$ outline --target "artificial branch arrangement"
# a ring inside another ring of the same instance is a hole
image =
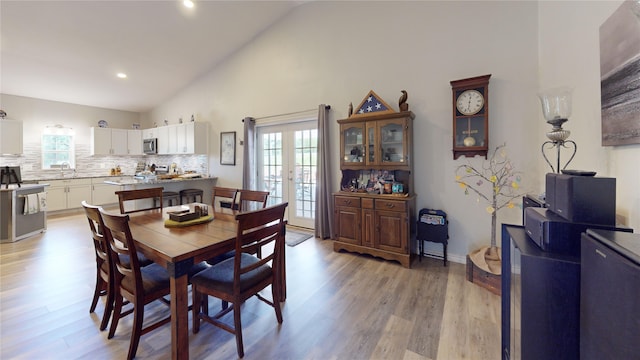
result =
[[[507,157],[505,149],[506,143],[496,147],[490,155],[489,160],[482,163],[481,167],[474,167],[470,163],[458,166],[455,172],[456,175],[455,180],[467,195],[473,193],[478,196],[477,200],[484,199],[488,204],[486,211],[492,216],[491,231],[491,246],[486,251],[484,255],[485,259],[489,262],[489,267],[492,273],[499,273],[501,269],[495,269],[491,262],[500,261],[499,252],[496,242],[496,222],[497,212],[504,207],[511,208],[517,207],[513,200],[521,197],[525,193],[520,189],[521,173],[516,171]]]

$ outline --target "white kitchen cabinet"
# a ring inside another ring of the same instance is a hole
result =
[[[185,137],[186,137],[184,149],[185,154],[208,154],[208,128],[207,123],[197,122],[192,122],[184,124],[185,130]]]
[[[82,206],[81,203],[84,200],[88,202],[92,202],[92,192],[91,179],[87,178],[88,179],[70,179],[58,180],[40,181],[39,184],[49,184],[50,186],[46,188],[47,198],[47,211],[54,211],[78,208]]]
[[[132,129],[134,130],[127,130],[127,140],[128,144],[127,149],[128,149],[127,154],[130,155],[143,155],[142,136],[142,130]]]
[[[0,154],[23,154],[23,121],[15,120],[0,119]]]
[[[91,155],[142,155],[142,134],[140,130],[115,129],[107,128],[91,127]]]
[[[163,126],[157,128],[157,144],[158,154],[171,154],[170,149],[170,145],[169,126]]]
[[[91,155],[111,155],[111,148],[112,150],[111,141],[111,129],[107,128],[91,127]]]
[[[108,181],[119,182],[123,180],[123,178],[115,177],[106,177],[102,178],[91,178],[92,186],[92,205],[104,205],[118,203],[118,198],[115,192],[121,190],[122,190],[122,186],[113,185],[109,184],[105,184],[104,181]]]
[[[175,129],[169,133],[174,135],[174,147],[171,148],[175,154],[205,154],[208,152],[207,135],[207,123],[190,122],[182,124],[175,125]]]
[[[111,129],[111,141],[112,155],[128,155],[128,130],[124,129]]]
[[[142,131],[142,135],[143,139],[153,139],[158,137],[157,127],[153,127],[155,128],[143,129]]]

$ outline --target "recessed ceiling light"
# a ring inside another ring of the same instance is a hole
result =
[[[183,3],[184,6],[188,8],[193,8],[194,6],[194,5],[193,1],[189,0],[184,0]]]
[[[123,79],[127,78],[127,75],[124,73],[119,73],[118,72],[117,77]]]

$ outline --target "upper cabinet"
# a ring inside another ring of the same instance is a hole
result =
[[[181,124],[164,126],[158,128],[158,154],[206,154],[208,151],[208,141],[207,137],[208,133],[207,123],[201,122],[190,122]]]
[[[12,120],[0,119],[0,154],[5,154],[18,155],[23,153],[23,126],[22,121],[16,120]]]
[[[128,155],[143,155],[142,134],[142,130],[132,129],[134,130],[127,130],[127,143]]]
[[[138,155],[142,154],[142,130],[113,129],[109,128],[91,127],[91,155]]]
[[[103,128],[95,127],[91,128],[91,155],[143,155],[143,139],[157,139],[158,155],[188,154],[208,154],[208,124],[203,122],[189,122],[189,123],[170,125],[141,130],[135,130]]]
[[[412,121],[415,115],[407,110],[403,112],[390,113],[357,118],[352,117],[347,119],[339,120],[341,137],[341,168],[355,170],[377,168],[410,169],[411,163],[411,152],[412,146],[411,141]]]

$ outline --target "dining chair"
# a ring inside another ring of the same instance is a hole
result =
[[[89,205],[86,201],[82,201],[82,205],[89,223],[93,241],[96,263],[96,282],[93,297],[90,308],[90,313],[94,312],[100,295],[107,295],[107,299],[105,304],[105,308],[100,326],[100,330],[106,329],[113,307],[113,282],[111,279],[111,262],[109,258],[109,254],[108,245],[105,238],[102,233],[104,227],[98,206]]]
[[[114,296],[112,273],[113,275],[112,264],[109,255],[109,246],[106,239],[103,234],[104,226],[100,212],[101,207],[88,204],[86,201],[81,201],[86,215],[92,235],[96,259],[96,282],[93,299],[90,308],[90,313],[95,311],[99,297],[103,295],[107,295],[107,299],[105,303],[105,308],[100,326],[100,330],[105,330],[113,310]],[[146,266],[154,263],[145,257],[142,253],[138,252],[137,256],[140,266]],[[122,262],[127,263],[131,260],[125,255],[120,256]]]
[[[250,190],[241,189],[239,192],[239,212],[255,210],[251,206],[252,204],[256,205],[256,209],[265,208],[267,203],[269,192],[265,191]]]
[[[224,203],[229,204],[231,210],[236,210],[237,205],[236,201],[238,190],[234,188],[218,187],[214,187],[212,191],[212,204],[214,211],[224,208],[222,204]],[[216,207],[216,201],[220,202]]]
[[[168,305],[168,301],[163,297],[170,294],[170,281],[168,271],[156,263],[147,266],[141,267],[136,255],[136,247],[129,226],[129,215],[112,215],[100,208],[100,213],[102,217],[104,226],[104,235],[109,246],[109,252],[113,267],[114,310],[108,337],[110,339],[114,336],[119,320],[123,317],[133,312],[134,319],[127,359],[131,359],[135,357],[139,341],[141,336],[171,321],[170,313],[169,315],[143,328],[144,312],[144,306],[158,299]],[[133,305],[133,309],[122,311],[123,303],[125,299]],[[121,260],[122,255],[128,256],[130,260],[128,264]]]
[[[273,307],[275,311],[278,323],[282,323],[283,319],[280,305],[280,293],[284,260],[284,243],[285,229],[284,214],[288,203],[283,203],[270,207],[250,212],[236,214],[237,228],[234,257],[212,266],[208,269],[197,274],[192,279],[193,313],[193,333],[199,333],[201,319],[225,330],[235,335],[238,357],[244,357],[241,320],[241,305],[248,299],[254,296]],[[204,301],[209,295],[233,304],[223,309],[213,316],[209,316],[208,302]],[[234,315],[234,325],[230,326],[219,319],[231,311]],[[271,284],[272,300],[263,297],[259,292]],[[264,248],[262,258],[253,255],[260,246]],[[270,254],[266,254],[268,248]]]
[[[120,210],[121,214],[127,214],[140,211],[144,211],[154,209],[163,209],[163,187],[157,187],[155,188],[128,190],[116,191],[115,193],[118,197]],[[128,201],[141,200],[150,198],[151,202],[146,206],[142,206],[138,203],[135,209],[126,211],[125,208],[125,203]]]

